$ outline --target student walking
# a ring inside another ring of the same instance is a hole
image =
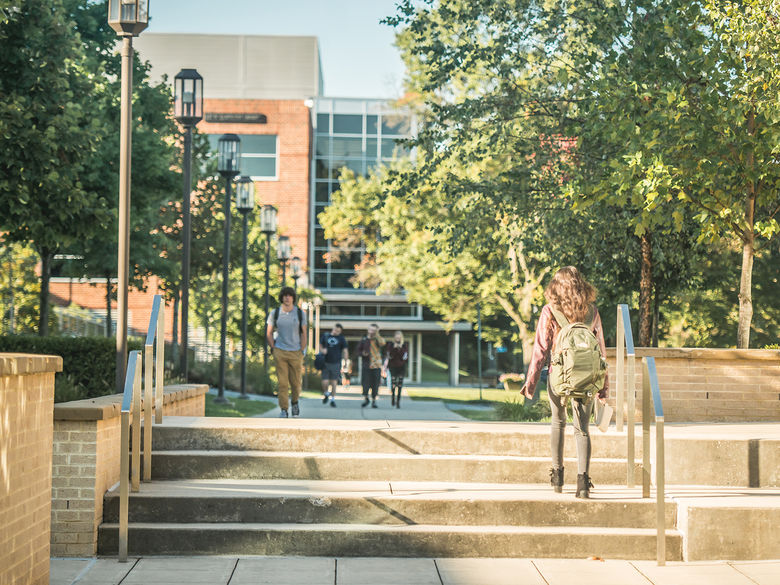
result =
[[[279,296],[281,305],[272,311],[268,318],[266,333],[268,343],[273,353],[277,371],[278,383],[278,400],[281,418],[288,418],[289,394],[292,393],[292,416],[300,415],[299,400],[302,383],[303,361],[307,344],[307,323],[305,313],[294,304],[298,296],[292,287],[283,287]]]
[[[595,302],[597,291],[574,266],[568,266],[557,271],[544,292],[547,303],[542,310],[537,327],[533,352],[526,381],[521,391],[529,399],[533,398],[542,369],[546,364],[551,368],[548,377],[548,396],[552,411],[551,434],[552,468],[550,472],[551,484],[556,492],[561,492],[564,481],[563,457],[567,402],[571,402],[577,450],[578,468],[576,498],[588,498],[592,484],[589,472],[591,453],[591,442],[588,426],[595,397],[604,404],[608,396],[608,380],[606,374],[606,351],[601,320]]]
[[[391,405],[400,409],[401,392],[409,356],[408,345],[404,341],[403,333],[397,330],[394,335],[394,339],[385,346],[385,356],[384,368],[386,372],[389,370],[389,374],[391,394]]]
[[[330,402],[331,407],[336,407],[335,398],[337,388],[342,368],[342,360],[348,359],[348,346],[341,324],[336,323],[330,332],[323,333],[320,340],[320,352],[325,354],[324,367],[321,372],[323,397],[323,404]]]
[[[382,351],[385,345],[385,341],[379,334],[379,328],[375,323],[368,326],[367,334],[361,340],[356,349],[356,355],[362,358],[362,366],[361,377],[364,400],[361,406],[365,407],[371,402],[372,408],[377,408],[376,402],[380,383],[382,364]],[[369,401],[369,391],[371,391],[371,401]]]

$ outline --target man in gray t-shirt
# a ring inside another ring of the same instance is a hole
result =
[[[281,411],[280,416],[285,419],[288,415],[289,392],[292,391],[292,416],[298,416],[300,411],[298,403],[302,382],[303,360],[307,344],[307,322],[305,313],[294,304],[298,296],[292,287],[285,287],[281,290],[279,298],[282,305],[272,311],[268,318],[266,332],[268,344],[272,351],[276,365],[278,381],[278,400]]]

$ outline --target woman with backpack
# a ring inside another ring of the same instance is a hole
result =
[[[385,349],[385,360],[383,365],[383,369],[387,375],[389,369],[389,376],[391,384],[391,405],[400,409],[401,392],[409,356],[408,344],[404,341],[404,337],[402,331],[396,331],[394,335],[393,341],[387,343]]]
[[[577,450],[578,468],[576,498],[588,498],[592,485],[589,473],[591,442],[588,427],[594,399],[606,402],[608,394],[608,380],[606,376],[606,350],[600,316],[594,303],[597,292],[576,267],[567,266],[556,272],[544,293],[547,304],[543,307],[537,327],[533,352],[526,381],[521,391],[528,399],[532,399],[544,365],[549,366],[548,395],[551,407],[551,436],[552,468],[550,472],[551,484],[556,492],[561,493],[564,481],[563,457],[567,402],[571,402]]]

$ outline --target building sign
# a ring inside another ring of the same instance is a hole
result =
[[[206,122],[211,123],[235,123],[258,124],[267,124],[267,118],[265,114],[245,113],[216,113],[206,112],[204,117]]]

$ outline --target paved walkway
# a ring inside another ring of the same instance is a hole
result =
[[[660,567],[651,561],[543,559],[467,559],[276,557],[147,557],[120,563],[114,559],[52,559],[50,585],[148,585],[177,585],[184,583],[191,585],[398,585],[775,585],[780,585],[780,561],[709,562],[705,563],[673,563]]]
[[[441,421],[463,421],[469,420],[452,411],[441,401],[411,400],[403,390],[400,409],[391,406],[391,398],[384,387],[377,401],[377,408],[361,407],[363,397],[360,389],[353,384],[349,391],[339,391],[335,400],[337,407],[322,403],[322,398],[300,398],[299,402],[302,418],[357,420],[418,420]],[[274,418],[279,416],[279,409],[275,408],[257,417]],[[276,402],[276,397],[251,395],[252,399]],[[225,396],[231,400],[239,396],[238,392],[226,391]],[[210,393],[216,393],[216,389],[211,389]]]

